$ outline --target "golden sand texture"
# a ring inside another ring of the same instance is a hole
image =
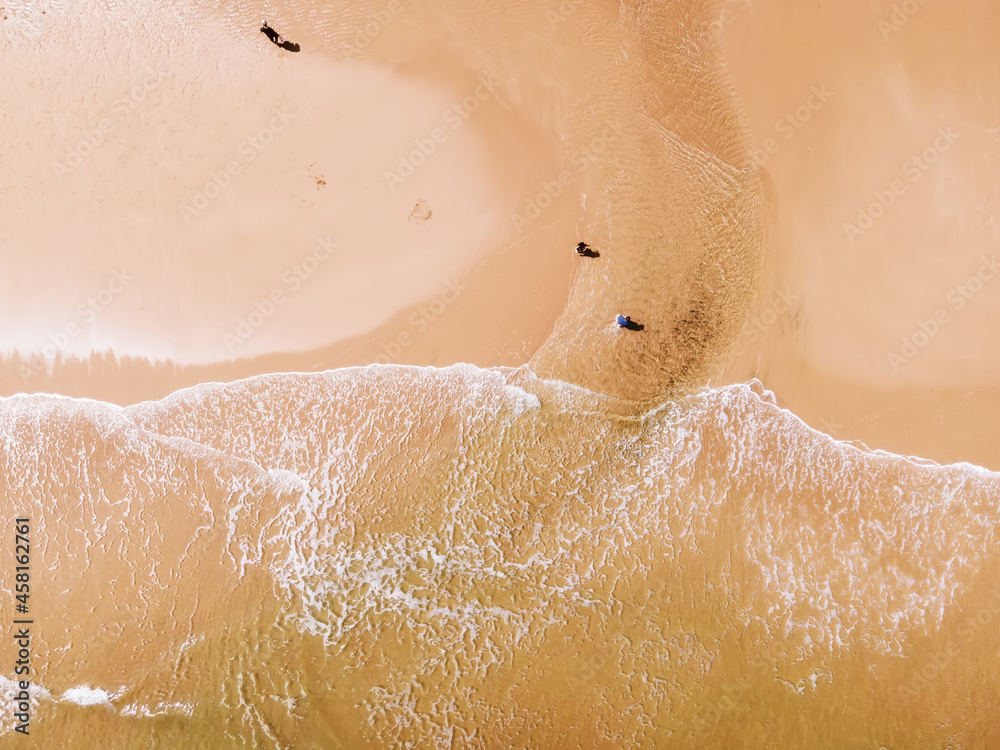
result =
[[[28,394],[0,399],[0,496],[7,516],[31,518],[34,560],[32,734],[37,747],[668,747],[991,747],[996,744],[998,474],[970,464],[946,465],[835,441],[826,431],[877,437],[956,458],[993,455],[953,427],[920,437],[938,405],[954,406],[975,387],[989,405],[989,352],[955,376],[928,359],[899,381],[878,375],[879,326],[845,362],[845,328],[892,318],[873,300],[848,314],[848,277],[883,274],[905,254],[832,268],[817,239],[827,235],[814,205],[852,205],[843,172],[827,182],[813,171],[847,159],[846,172],[896,164],[895,155],[852,152],[835,133],[861,129],[836,92],[874,57],[918,58],[901,40],[934,17],[930,0],[890,34],[877,23],[891,8],[683,2],[472,4],[390,2],[386,4],[173,6],[121,9],[115,26],[16,4],[5,10],[4,121],[19,140],[0,141],[12,173],[52,172],[22,191],[4,184],[4,301],[18,339],[50,343],[63,358],[111,346],[112,354],[69,363],[9,356],[5,388],[28,367],[30,385],[104,400]],[[176,206],[286,103],[297,112],[287,140],[264,151],[189,223]],[[66,144],[51,133],[84,126],[121,103],[128,111],[86,163],[61,176],[47,164]],[[768,148],[779,81],[802,83],[809,119],[781,149]],[[335,272],[318,254],[301,295],[278,303],[284,273],[328,239],[352,250]],[[826,89],[815,74],[863,18],[872,23],[858,38],[905,48],[852,53]],[[900,100],[856,93],[869,106],[902,107],[951,89],[929,66]],[[800,394],[807,413],[841,404],[857,421],[816,432],[783,407]],[[134,109],[119,101],[152,58],[168,61],[170,74]],[[747,60],[780,65],[785,36],[802,65],[763,84]],[[910,219],[952,206],[912,190],[893,205]],[[255,308],[266,319],[230,358],[225,335]],[[16,685],[3,677],[0,746],[12,745]],[[989,121],[970,84],[948,101],[971,122]],[[433,133],[466,100],[483,109],[446,139]],[[265,16],[303,51],[274,49],[255,29]],[[91,321],[77,311],[82,287],[111,295]],[[934,224],[937,235],[966,238],[963,212]],[[992,29],[990,10],[939,33],[965,39],[957,29]],[[63,79],[68,65],[79,75],[42,103],[36,92]],[[938,161],[968,178],[957,144]],[[436,158],[402,166],[429,136]],[[917,186],[940,197],[946,186],[929,171]],[[589,240],[600,258],[571,257],[576,239]],[[747,379],[773,379],[698,389],[709,377]],[[71,322],[80,326],[65,349],[50,340]],[[368,316],[331,320],[327,302]],[[619,311],[646,326],[640,332],[617,329]],[[758,18],[772,36],[738,40]],[[289,317],[259,311],[262,295]],[[884,222],[854,242],[890,234]],[[906,273],[939,281],[918,264]]]
[[[73,91],[22,112],[14,123],[21,170],[42,175],[26,193],[9,191],[6,250],[22,283],[8,288],[11,328],[28,347],[4,361],[6,392],[54,391],[129,403],[210,379],[227,380],[262,372],[380,362],[522,364],[533,357],[535,370],[648,406],[677,384],[699,383],[730,342],[747,311],[759,264],[759,188],[729,84],[713,59],[717,46],[706,10],[698,4],[643,5],[633,9],[577,3],[509,7],[486,23],[482,7],[455,4],[391,8],[291,5],[282,12],[286,35],[304,44],[302,53],[277,52],[233,20],[268,14],[261,7],[228,7],[221,19],[196,7],[161,7],[158,68],[130,87],[148,51],[120,44],[127,70],[102,57],[74,57],[98,87],[92,100]],[[23,59],[9,75],[36,82],[58,61],[44,64]],[[619,311],[647,325],[643,336],[621,335],[612,322]],[[595,262],[579,262],[570,249],[583,236],[602,254]],[[90,133],[96,121],[100,144],[68,143],[66,133]],[[55,49],[68,31],[54,22],[43,38]],[[129,15],[137,43],[150,33],[140,18]],[[556,336],[538,352],[561,311]],[[49,210],[61,211],[58,224],[40,219]]]

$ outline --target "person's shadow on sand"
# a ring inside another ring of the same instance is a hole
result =
[[[579,252],[580,257],[594,258],[600,258],[600,253],[592,249],[588,248],[585,250]]]

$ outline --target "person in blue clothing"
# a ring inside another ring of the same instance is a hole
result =
[[[616,319],[617,324],[622,328],[632,331],[644,331],[645,326],[634,321],[630,317],[619,314]]]

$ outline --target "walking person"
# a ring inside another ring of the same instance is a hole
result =
[[[283,37],[279,34],[264,20],[260,29],[260,31],[266,35],[270,41],[276,45],[281,46],[284,42]]]

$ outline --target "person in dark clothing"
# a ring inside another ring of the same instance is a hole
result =
[[[262,25],[260,31],[266,35],[271,42],[278,46],[282,46],[284,44],[284,40],[282,36],[276,32],[273,28],[269,26],[266,20],[261,23]]]
[[[266,20],[262,22],[261,32],[265,34],[271,42],[280,48],[290,52],[299,52],[301,48],[298,44],[286,40],[271,27],[270,27]]]
[[[592,257],[590,258],[600,257],[598,253],[589,247],[587,243],[580,241],[576,248],[576,252],[582,257]]]

